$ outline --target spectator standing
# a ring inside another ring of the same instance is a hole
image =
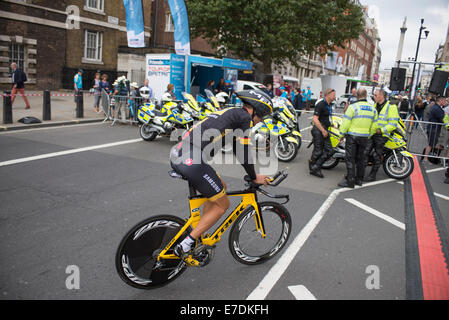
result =
[[[215,81],[214,80],[210,80],[207,84],[207,85],[206,89],[210,90],[213,94],[214,92]]]
[[[280,87],[281,96],[280,94],[280,96],[284,98],[288,99],[288,94],[285,88],[286,87],[281,86],[283,87]]]
[[[113,95],[115,96],[114,119],[114,121],[116,121],[120,112],[121,115],[121,121],[122,123],[126,122],[126,106],[130,89],[129,86],[129,80],[125,79],[127,78],[123,76],[119,78],[118,77],[117,82]]]
[[[145,100],[153,99],[154,97],[153,89],[149,86],[149,81],[150,80],[146,79],[143,86],[139,88],[140,96]]]
[[[136,120],[137,109],[139,102],[140,94],[137,83],[134,82],[130,84],[131,93],[130,91],[130,97],[128,101],[129,107],[129,117],[131,125],[133,125],[135,120]]]
[[[172,100],[176,100],[176,97],[174,93],[174,85],[170,83],[170,84],[167,85],[167,89],[166,93],[169,93],[171,96]]]
[[[429,145],[425,150],[425,155],[422,161],[428,160],[427,156],[433,148],[435,148],[438,142],[439,137],[441,132],[441,128],[444,121],[445,113],[443,109],[447,106],[447,101],[445,97],[440,96],[436,99],[436,103],[432,105],[429,115],[428,123],[429,121],[433,124],[428,124],[427,129],[428,141]]]
[[[311,98],[312,94],[310,86],[307,86],[306,99],[306,109],[307,111],[310,110],[311,102]]]
[[[299,110],[297,113],[299,118],[301,115],[301,111],[303,107],[302,102],[302,97],[300,89],[296,88],[294,90],[295,97],[294,95],[293,104],[295,110]]]
[[[425,108],[423,100],[421,96],[418,96],[417,99],[414,109],[414,111],[417,117],[417,120],[421,121],[423,118],[424,108]]]
[[[217,93],[224,92],[226,88],[226,87],[225,83],[224,78],[221,78],[215,89],[215,94]]]
[[[406,119],[409,111],[410,103],[407,95],[404,95],[402,98],[402,100],[399,107],[400,113],[401,120],[402,119]]]
[[[272,85],[273,84],[269,83],[265,86],[267,87],[262,90],[270,96],[270,98],[274,98],[274,95]]]
[[[26,105],[25,109],[30,109],[30,104],[25,94],[24,84],[27,80],[27,78],[25,72],[17,67],[17,65],[14,61],[10,66],[12,70],[12,81],[11,102],[11,107],[14,103],[15,97],[18,91],[24,100]]]
[[[424,121],[428,121],[430,113],[430,111],[432,107],[435,103],[435,96],[432,94],[430,94],[427,98],[425,103],[423,104],[425,105],[424,108],[423,119]]]
[[[93,105],[94,112],[98,113],[100,112],[99,107],[100,102],[101,98],[101,89],[100,85],[101,81],[100,77],[101,75],[98,71],[95,75],[95,78],[93,82],[93,86],[92,90],[94,94],[94,107]]]
[[[82,69],[78,69],[78,72],[75,74],[74,79],[74,88],[75,94],[74,98],[75,106],[75,111],[76,113],[78,98],[81,94],[82,95],[83,82],[82,79],[83,70]]]
[[[357,102],[357,92],[356,88],[352,88],[351,93],[351,95],[349,96],[344,109],[344,111],[345,113],[349,105],[353,104]]]
[[[110,84],[108,81],[108,75],[104,74],[101,76],[102,80],[100,82],[100,90],[104,90],[103,89],[109,94],[111,93],[111,89]]]

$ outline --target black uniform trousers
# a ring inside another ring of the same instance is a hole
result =
[[[345,157],[347,169],[347,174],[346,178],[348,182],[354,183],[357,180],[362,181],[364,176],[365,166],[365,160],[364,156],[366,147],[368,142],[368,137],[361,137],[350,135],[346,135],[345,149],[346,153]]]
[[[378,173],[377,172],[382,164],[382,157],[384,146],[388,139],[389,138],[385,137],[381,134],[374,134],[369,140],[365,150],[365,166],[366,166],[368,162],[369,156],[371,154],[372,150],[374,150],[373,155],[373,163],[370,175],[374,176]]]
[[[311,157],[311,166],[315,165],[321,168],[322,164],[328,160],[332,156],[333,152],[332,144],[330,140],[330,136],[324,138],[322,133],[319,129],[314,126],[311,131],[313,139],[314,147]]]

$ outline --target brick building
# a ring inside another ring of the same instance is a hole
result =
[[[125,12],[122,1],[116,0],[111,1],[99,0],[63,0],[59,1],[43,0],[0,0],[0,85],[2,89],[9,89],[11,81],[9,66],[12,61],[18,62],[20,68],[24,69],[28,77],[27,87],[38,89],[55,89],[64,88],[71,89],[73,85],[73,77],[79,67],[84,69],[84,89],[89,89],[94,75],[97,71],[108,74],[113,81],[118,75],[118,58],[119,48],[127,45]],[[146,43],[149,45],[151,12],[151,2],[143,1]],[[134,51],[141,52],[141,48]]]

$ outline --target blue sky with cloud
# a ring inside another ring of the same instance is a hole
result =
[[[375,18],[378,25],[381,41],[380,45],[382,52],[381,70],[392,67],[396,57],[400,33],[400,29],[403,23],[404,17],[407,17],[407,31],[405,36],[404,47],[402,55],[402,60],[415,56],[421,19],[424,18],[424,25],[430,32],[427,40],[421,40],[419,52],[418,61],[429,62],[434,62],[435,58],[435,54],[439,45],[445,41],[447,35],[449,22],[449,0],[423,0],[419,1],[413,0],[361,0],[362,5],[369,5],[369,15]]]

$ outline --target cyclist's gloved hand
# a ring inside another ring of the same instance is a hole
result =
[[[255,180],[253,180],[254,183],[266,186],[271,183],[272,179],[270,176],[257,174]]]

